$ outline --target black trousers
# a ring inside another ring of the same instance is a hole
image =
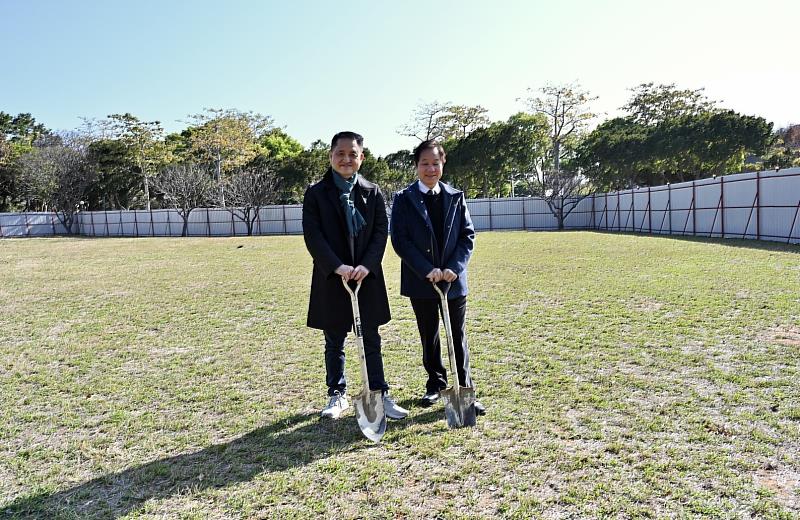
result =
[[[328,395],[332,396],[336,390],[344,395],[347,386],[345,374],[345,356],[344,345],[348,331],[340,331],[324,330],[325,344],[326,381],[328,388]],[[362,327],[365,354],[370,390],[388,390],[388,386],[385,380],[381,352],[381,338],[376,328]]]
[[[447,388],[447,372],[442,361],[442,353],[449,367],[449,356],[447,350],[442,351],[439,329],[439,315],[441,304],[440,299],[411,298],[411,302],[416,318],[423,350],[423,365],[428,375],[426,386],[426,392],[435,392]],[[473,386],[470,371],[465,319],[466,315],[466,296],[448,300],[448,305],[457,367],[459,384],[463,386]]]

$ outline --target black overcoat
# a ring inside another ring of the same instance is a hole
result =
[[[353,318],[350,297],[342,285],[341,277],[333,272],[342,264],[354,266],[363,265],[371,272],[363,281],[359,296],[361,319],[364,327],[376,327],[386,323],[391,319],[384,277],[381,265],[388,239],[388,220],[383,196],[378,186],[359,176],[353,191],[354,204],[367,222],[355,239],[355,258],[351,257],[347,228],[338,190],[333,179],[334,172],[329,168],[321,180],[307,189],[304,196],[302,216],[304,238],[306,246],[313,259],[313,268],[307,322],[308,327],[325,330],[346,331],[352,328]]]

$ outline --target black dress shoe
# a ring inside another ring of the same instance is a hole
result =
[[[486,408],[480,402],[476,400],[474,404],[476,415],[480,416],[484,416],[486,413]]]
[[[423,407],[429,407],[436,403],[440,398],[440,392],[427,392],[420,400],[419,404]]]

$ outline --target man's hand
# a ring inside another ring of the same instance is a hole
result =
[[[447,282],[450,283],[454,282],[458,277],[455,272],[449,269],[444,269],[442,272],[442,279]]]
[[[350,279],[359,282],[366,278],[370,272],[366,267],[362,265],[358,265],[351,273]]]
[[[354,268],[348,265],[342,264],[335,270],[335,274],[340,275],[345,281],[349,281],[352,277],[352,272],[353,274]]]
[[[426,276],[426,277],[429,281],[433,283],[437,283],[443,279],[443,273],[440,269],[436,268],[435,268],[429,272]]]

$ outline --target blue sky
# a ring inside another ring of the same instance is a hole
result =
[[[741,113],[762,116],[780,126],[800,122],[800,69],[797,65],[797,25],[800,20],[800,0],[673,0],[669,2],[644,0],[480,1],[263,1],[229,0],[221,1],[0,0],[0,48],[4,49],[0,93],[0,112],[29,112],[51,129],[70,129],[81,125],[80,116],[100,118],[115,112],[130,112],[145,120],[159,119],[168,131],[182,130],[186,116],[208,107],[250,110],[270,115],[305,145],[346,128],[364,133],[368,147],[382,155],[413,145],[414,140],[396,134],[418,103],[434,101],[486,106],[492,119],[504,119],[525,106],[517,99],[546,84],[576,81],[599,97],[593,109],[612,117],[629,96],[627,89],[643,82],[675,83],[682,88],[705,88],[708,96]]]

